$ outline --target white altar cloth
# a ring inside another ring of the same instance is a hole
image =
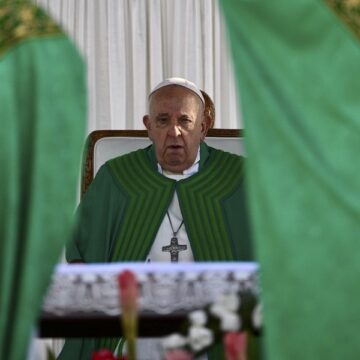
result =
[[[43,312],[59,315],[79,313],[101,313],[109,315],[120,315],[121,311],[119,305],[119,292],[117,282],[117,277],[123,270],[129,270],[134,272],[139,283],[139,312],[153,312],[159,314],[168,314],[178,311],[188,311],[203,307],[213,302],[221,295],[236,292],[247,291],[258,292],[258,263],[246,262],[208,262],[206,263],[126,263],[61,265],[56,266],[51,285],[43,305]]]

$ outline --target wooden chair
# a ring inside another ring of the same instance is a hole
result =
[[[84,194],[100,167],[108,160],[115,157],[147,146],[151,143],[148,138],[146,130],[96,130],[89,134],[86,142],[84,156],[81,183],[81,195]],[[209,129],[205,142],[211,146],[230,152],[241,155],[245,154],[244,146],[244,142],[242,130],[232,129]]]

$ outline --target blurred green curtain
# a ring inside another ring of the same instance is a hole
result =
[[[360,168],[359,164],[360,144],[360,1],[297,1],[221,0],[229,35],[245,126],[248,161],[248,187],[257,254],[261,267],[265,329],[265,348],[268,360],[354,359],[360,356],[359,326],[360,322],[359,300],[360,296]]]
[[[25,360],[31,332],[36,322],[43,296],[49,282],[53,267],[58,260],[63,246],[70,232],[75,204],[82,143],[84,137],[86,114],[86,90],[84,64],[75,47],[56,24],[41,10],[35,6],[23,1],[1,1],[0,6],[0,161],[0,359],[15,360]]]

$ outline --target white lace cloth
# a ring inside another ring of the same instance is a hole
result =
[[[257,273],[258,267],[256,263],[187,263],[169,264],[165,263],[157,264],[130,263],[85,265],[59,265],[54,273],[51,285],[43,305],[43,311],[50,314],[66,316],[75,313],[101,313],[109,315],[119,315],[121,311],[119,305],[119,292],[117,282],[117,275],[124,270],[131,270],[136,274],[140,287],[138,304],[140,312],[149,311],[159,314],[168,314],[179,310],[186,311],[201,308],[213,302],[221,295],[236,292],[243,289],[257,291]]]

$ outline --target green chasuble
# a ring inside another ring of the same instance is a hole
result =
[[[0,143],[0,333],[0,359],[13,360],[26,360],[30,335],[35,326],[41,303],[52,273],[53,266],[57,263],[66,240],[70,235],[76,198],[77,181],[86,117],[86,96],[85,73],[82,59],[73,44],[56,24],[37,6],[21,1],[0,1],[0,116],[1,120]]]
[[[70,243],[67,249],[67,260],[71,262],[77,260],[88,262],[133,261],[145,261],[167,209],[176,190],[195,261],[230,261],[239,260],[244,261],[253,259],[247,217],[244,184],[244,161],[242,157],[209,147],[203,142],[200,148],[200,160],[199,171],[191,177],[178,181],[167,178],[158,172],[153,146],[133,152],[109,161],[101,168],[83,198],[78,210],[79,224],[74,241]],[[60,359],[70,359],[76,350],[76,359],[89,359],[91,352],[98,347],[98,341],[93,338],[86,341],[70,340],[66,344]],[[213,359],[222,358],[217,356]]]

